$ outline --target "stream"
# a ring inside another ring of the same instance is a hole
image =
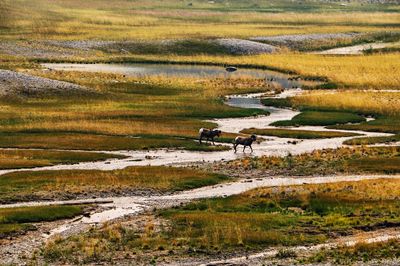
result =
[[[169,149],[122,151],[99,151],[97,152],[124,155],[128,158],[120,159],[111,159],[104,161],[90,162],[86,162],[75,164],[63,164],[51,166],[39,167],[29,169],[29,171],[56,170],[71,170],[75,169],[80,170],[109,170],[122,169],[129,166],[138,166],[183,165],[200,162],[215,162],[223,160],[228,161],[250,156],[285,156],[289,154],[295,155],[310,152],[318,149],[337,148],[343,146],[343,142],[349,139],[361,137],[389,136],[393,134],[377,132],[368,132],[352,130],[341,130],[327,129],[322,126],[302,126],[287,129],[318,131],[326,131],[349,132],[361,135],[359,136],[343,137],[320,139],[310,139],[298,140],[290,138],[285,138],[257,135],[266,140],[257,144],[253,144],[254,153],[250,153],[249,148],[244,154],[239,146],[237,154],[231,150],[210,152],[192,151]],[[236,107],[245,108],[256,108],[269,111],[271,115],[253,117],[214,119],[209,121],[217,124],[219,129],[225,132],[238,133],[242,130],[248,128],[276,128],[269,125],[276,121],[285,120],[289,120],[301,112],[283,108],[267,107],[262,105],[259,97],[263,94],[257,93],[256,94],[238,95],[232,95],[227,97],[226,104]],[[290,97],[301,93],[301,89],[287,89],[282,94],[272,97]],[[25,171],[28,169],[7,169],[5,170],[0,170],[0,175],[12,172]],[[296,144],[292,143],[296,140]]]
[[[154,208],[167,208],[197,199],[215,197],[223,197],[242,193],[249,190],[260,187],[298,185],[309,183],[324,183],[344,181],[352,181],[382,178],[400,178],[400,175],[348,175],[346,176],[296,177],[279,177],[261,176],[255,179],[241,179],[226,183],[176,193],[171,195],[159,196],[131,196],[59,201],[40,201],[1,205],[0,208],[7,208],[25,206],[38,206],[64,204],[96,204],[99,208],[88,216],[82,216],[69,220],[42,236],[42,241],[57,235],[67,236],[86,230],[93,225],[97,225],[129,215],[135,215]],[[236,154],[232,150],[212,152],[189,151],[174,149],[163,149],[144,151],[98,151],[106,153],[126,155],[125,159],[111,159],[104,161],[73,164],[66,164],[28,169],[14,169],[0,170],[0,175],[12,172],[23,171],[59,170],[88,169],[108,170],[121,169],[129,166],[150,165],[169,165],[178,166],[202,162],[212,162],[233,160],[249,156],[285,156],[289,154],[294,155],[313,151],[317,149],[336,148],[343,146],[343,142],[354,137],[341,137],[337,138],[296,140],[296,144],[291,143],[296,139],[268,136],[257,136],[266,140],[252,146],[255,151],[243,153],[240,148]],[[302,93],[301,82],[290,80],[288,75],[265,70],[242,70],[232,73],[228,73],[221,67],[164,65],[156,67],[150,64],[113,65],[49,64],[44,64],[48,69],[63,70],[100,71],[118,73],[135,76],[146,75],[193,75],[197,77],[223,76],[227,77],[242,74],[274,80],[286,88],[282,93],[271,97],[285,98],[294,96]],[[259,99],[265,95],[262,93],[242,95],[230,95],[226,97],[225,103],[230,106],[242,108],[255,108],[269,111],[271,115],[239,118],[214,119],[209,121],[216,123],[218,128],[224,132],[238,133],[242,130],[248,128],[274,128],[271,123],[282,120],[289,120],[300,113],[295,110],[263,106]],[[392,134],[385,133],[327,129],[321,126],[303,126],[288,129],[305,130],[350,132],[366,136],[388,136]],[[266,252],[254,256],[262,256],[270,254]]]

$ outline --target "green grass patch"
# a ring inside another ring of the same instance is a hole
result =
[[[369,54],[384,53],[399,53],[400,51],[400,47],[387,47],[385,48],[375,49],[371,49],[363,50],[363,53],[369,55]]]
[[[265,99],[261,99],[261,103],[265,105],[266,106],[271,106],[281,108],[292,107],[292,104],[290,98],[263,98]]]
[[[344,137],[357,136],[358,134],[342,132],[330,131],[319,131],[299,130],[277,129],[264,129],[248,128],[250,129],[245,129],[241,131],[241,133],[250,134],[262,135],[271,136],[275,136],[283,138],[309,139],[333,138]]]
[[[70,206],[65,205],[61,206],[50,206],[28,207],[8,208],[4,208],[0,209],[0,238],[15,234],[19,234],[24,232],[35,228],[32,223],[55,221],[55,220],[72,218],[83,213],[84,206]]]
[[[400,141],[400,136],[398,133],[397,135],[384,137],[364,137],[351,139],[344,142],[344,144],[349,145],[369,145],[373,144],[390,143],[396,142]]]
[[[365,121],[365,118],[359,115],[353,113],[339,112],[329,112],[309,111],[305,111],[293,117],[292,120],[277,121],[270,125],[277,126],[299,126],[303,125],[318,126],[324,126],[340,124],[353,123],[359,123]]]
[[[356,125],[338,125],[330,127],[331,128],[339,129],[352,130],[359,130],[375,132],[384,132],[395,133],[400,133],[400,117],[396,116],[379,116],[376,120],[368,121],[369,122],[366,121]]]
[[[119,136],[91,134],[67,133],[58,132],[52,133],[47,133],[2,133],[0,139],[0,147],[7,148],[30,148],[53,149],[86,150],[92,150],[96,151],[107,150],[142,150],[162,148],[181,148],[189,150],[208,151],[218,151],[230,149],[225,146],[212,146],[208,144],[200,145],[191,138],[185,138],[169,136],[149,135],[145,135],[136,137],[126,136]]]
[[[35,167],[46,166],[50,166],[58,164],[73,164],[81,162],[95,161],[99,161],[114,158],[124,158],[127,156],[119,155],[102,153],[86,152],[76,152],[62,151],[40,150],[0,150],[0,169],[30,168]]]
[[[69,170],[47,171],[32,171],[16,172],[10,173],[0,176],[0,201],[5,202],[9,202],[48,198],[62,198],[66,197],[70,198],[74,195],[94,195],[94,193],[114,193],[142,190],[172,191],[188,189],[209,185],[213,185],[228,179],[228,177],[223,175],[210,173],[186,168],[166,167],[135,166],[119,170],[106,171],[96,170]]]
[[[378,172],[382,172],[387,174],[391,174],[400,173],[400,156],[396,156],[398,157],[388,158],[362,158],[349,160],[347,163],[349,168],[351,168],[357,170],[361,172],[368,172],[370,173],[377,172],[377,169],[382,169]]]

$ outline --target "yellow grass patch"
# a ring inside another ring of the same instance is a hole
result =
[[[192,56],[134,56],[139,59],[162,60],[177,62],[189,62],[212,63],[236,65],[250,65],[256,67],[267,67],[288,71],[292,71],[304,76],[325,77],[332,81],[337,83],[364,89],[368,89],[372,88],[377,89],[399,88],[400,80],[398,73],[400,73],[400,53],[347,56],[322,55],[312,54],[286,53],[288,54],[277,54],[246,56],[208,56],[204,55]]]
[[[293,104],[299,106],[305,105],[312,108],[326,108],[332,110],[348,110],[357,111],[365,113],[376,113],[391,116],[400,116],[400,92],[379,92],[357,91],[346,90],[344,91],[331,92],[329,91],[309,91],[300,96],[293,97]]]

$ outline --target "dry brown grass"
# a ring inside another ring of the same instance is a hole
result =
[[[264,188],[256,189],[242,194],[248,197],[262,197],[267,195],[278,198],[280,194],[284,193],[289,198],[294,195],[298,197],[306,199],[311,194],[317,194],[324,198],[339,199],[345,202],[354,202],[362,200],[374,201],[385,200],[395,200],[400,194],[400,179],[378,179],[376,180],[366,180],[350,182],[327,183],[325,184],[309,184],[284,187]]]
[[[102,95],[97,98],[91,99],[84,98],[80,99],[73,98],[25,99],[15,102],[5,99],[0,104],[2,108],[0,115],[4,122],[0,125],[0,130],[7,132],[23,131],[28,132],[79,132],[118,135],[141,135],[145,134],[196,137],[200,127],[213,127],[212,123],[201,121],[202,118],[247,114],[253,111],[246,112],[225,106],[220,99],[223,95],[259,91],[270,91],[278,87],[265,84],[263,80],[246,77],[225,80],[220,78],[211,79],[181,78],[166,77],[162,76],[154,77],[137,78],[105,73],[63,72],[59,71],[43,72],[39,70],[30,70],[30,74],[67,81],[94,88]]]
[[[134,192],[140,190],[155,190],[159,192],[181,190],[216,184],[227,179],[226,176],[186,168],[138,166],[139,167],[129,167],[119,170],[106,171],[96,170],[71,170],[49,171],[28,171],[11,173],[0,176],[0,201],[6,202],[48,198],[62,198],[66,196],[70,197],[76,195],[86,196],[97,193],[105,193],[114,194]]]
[[[267,67],[289,71],[292,71],[304,76],[325,77],[334,82],[343,85],[365,89],[380,89],[399,88],[400,80],[398,73],[400,72],[400,53],[347,56],[322,55],[312,54],[286,53],[284,54],[277,54],[233,57],[235,56],[209,56],[205,55],[191,56],[134,56],[139,60],[162,60],[174,62],[186,62],[215,63],[241,66],[242,65],[250,65],[256,67]]]
[[[227,37],[245,38],[255,36],[286,34],[311,33],[344,32],[357,31],[361,32],[398,30],[394,25],[399,19],[399,14],[392,12],[357,12],[360,6],[351,7],[355,12],[349,12],[349,6],[345,12],[311,12],[306,9],[309,13],[302,11],[303,5],[298,6],[300,13],[296,13],[296,5],[291,2],[283,2],[271,3],[283,11],[288,10],[284,13],[256,12],[258,8],[246,10],[253,4],[239,3],[234,2],[227,6],[218,2],[212,5],[199,0],[194,3],[194,10],[181,1],[134,1],[119,1],[115,2],[101,1],[83,3],[79,1],[54,1],[38,0],[32,1],[18,0],[12,2],[7,10],[12,22],[8,25],[10,30],[4,34],[6,38],[49,39],[159,39]],[[311,11],[329,11],[330,7],[322,3],[303,3],[311,6]],[[271,11],[276,11],[274,6],[262,4]]]
[[[368,114],[369,113],[379,114],[389,116],[400,116],[400,92],[382,92],[360,91],[344,90],[342,91],[309,91],[299,96],[294,97],[292,101],[295,106],[306,106],[310,108],[333,110],[343,111],[343,110],[359,112]]]

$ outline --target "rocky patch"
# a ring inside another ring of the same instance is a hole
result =
[[[277,47],[267,44],[261,43],[254,41],[245,40],[239,39],[219,39],[215,41],[220,45],[224,47],[229,50],[230,53],[240,55],[247,55],[264,54],[268,54],[276,52],[278,49]]]
[[[68,95],[81,94],[89,94],[95,92],[89,89],[72,83],[55,80],[34,76],[13,71],[5,70],[0,70],[0,96],[23,97],[34,97],[46,95],[57,95],[61,94],[68,93]]]

